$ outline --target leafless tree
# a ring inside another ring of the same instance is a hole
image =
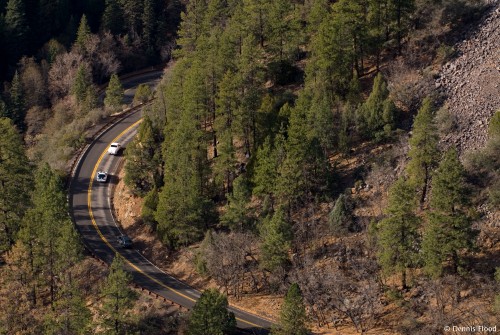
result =
[[[43,107],[47,106],[48,99],[47,98],[47,79],[44,75],[42,69],[38,63],[32,58],[23,57],[19,63],[21,81],[24,92],[26,92],[25,96],[26,106],[28,109],[35,106],[39,106]]]
[[[90,71],[90,65],[86,62],[84,60],[83,56],[73,51],[61,54],[57,56],[49,71],[49,89],[51,97],[54,102],[63,98],[70,94],[73,83],[78,69],[81,64],[89,67],[89,73]]]
[[[218,284],[227,294],[231,294],[238,298],[240,297],[246,285],[250,283],[250,290],[255,290],[258,286],[258,279],[255,273],[257,269],[257,263],[254,257],[256,244],[256,238],[252,235],[248,233],[216,233],[210,232],[211,236],[204,241],[201,252],[205,263],[208,274],[215,279]]]
[[[309,306],[309,310],[320,326],[333,324],[334,326],[346,320],[352,323],[361,334],[373,327],[375,320],[381,309],[380,294],[380,287],[376,275],[376,267],[371,260],[352,259],[348,268],[344,270],[331,263],[327,266],[320,268],[312,265],[312,258],[305,262],[305,267],[293,274],[293,280],[297,281],[302,288],[305,301]]]
[[[90,35],[84,46],[84,56],[91,65],[95,80],[99,83],[103,82],[105,78],[107,78],[112,74],[117,72],[120,68],[120,63],[117,58],[117,50],[116,43],[113,36],[108,31],[101,36],[95,35]]]

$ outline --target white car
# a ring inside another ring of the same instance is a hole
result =
[[[108,154],[113,155],[118,155],[119,152],[121,147],[120,143],[114,142],[116,143],[111,143],[110,147],[108,149]]]
[[[102,171],[98,171],[96,177],[97,181],[100,182],[105,183],[107,180],[107,176],[108,178],[107,172]]]

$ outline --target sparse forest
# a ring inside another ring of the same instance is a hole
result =
[[[5,312],[0,317],[0,334],[232,334],[236,326],[235,314],[227,311],[228,300],[240,301],[257,297],[280,297],[271,334],[301,335],[332,330],[363,333],[441,334],[445,325],[496,325],[500,320],[500,239],[494,225],[484,224],[497,214],[500,201],[500,110],[488,120],[487,142],[482,149],[471,153],[443,140],[454,125],[443,91],[434,83],[442,65],[457,56],[453,45],[497,4],[493,1],[453,0],[198,0],[176,1],[141,0],[71,1],[0,0],[0,69],[0,79],[5,81],[0,100],[0,305]],[[122,112],[124,88],[118,75],[170,61],[156,92],[143,83],[138,87],[132,105],[155,100],[145,107],[135,138],[125,147],[123,183],[142,205],[138,224],[162,244],[172,263],[180,253],[191,252],[192,276],[209,280],[218,288],[208,288],[187,316],[170,317],[166,307],[159,307],[130,287],[132,279],[118,254],[108,269],[88,257],[68,213],[65,184],[69,163],[76,151],[87,143],[88,130],[115,112]]]

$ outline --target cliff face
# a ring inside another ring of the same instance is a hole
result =
[[[465,36],[463,41],[457,44],[455,48],[459,56],[450,62],[444,65],[439,76],[436,81],[436,87],[442,90],[446,97],[446,104],[451,115],[453,115],[456,122],[456,128],[443,138],[444,146],[455,145],[462,152],[478,149],[484,145],[487,139],[488,122],[496,110],[500,110],[500,0],[494,0],[492,4],[492,8],[475,31],[471,32]]]

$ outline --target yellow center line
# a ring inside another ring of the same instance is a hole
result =
[[[115,254],[117,254],[124,259],[126,263],[138,272],[142,274],[162,287],[173,292],[178,295],[192,302],[196,302],[196,300],[186,295],[167,285],[155,278],[146,273],[141,269],[134,264],[119,253],[110,243],[104,236],[101,231],[95,220],[92,209],[91,198],[93,181],[97,172],[99,166],[107,151],[107,147],[102,153],[97,161],[90,178],[88,190],[88,209],[91,220],[93,225],[101,239]],[[121,132],[119,135],[114,138],[111,142],[116,142],[128,132],[142,122],[142,118]],[[235,319],[246,324],[260,328],[260,326],[251,322],[238,318]]]

